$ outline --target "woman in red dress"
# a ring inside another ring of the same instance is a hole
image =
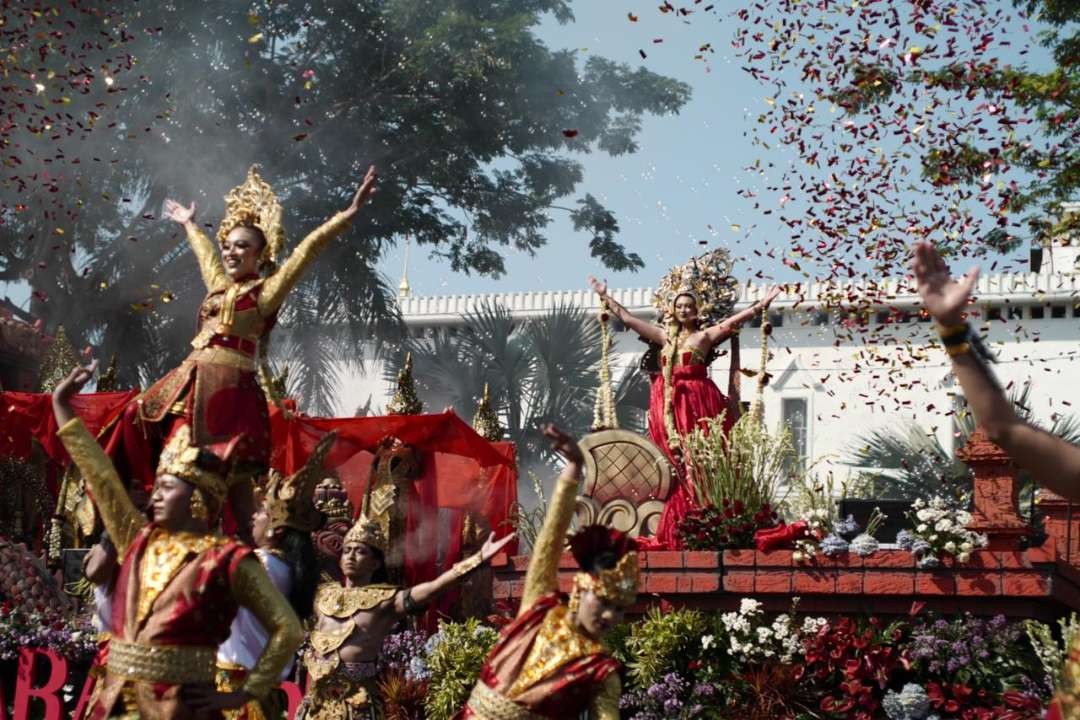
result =
[[[678,524],[689,510],[697,506],[696,496],[687,479],[682,458],[682,438],[702,426],[702,421],[724,414],[723,428],[726,433],[738,417],[741,408],[733,406],[708,375],[708,366],[718,345],[736,335],[741,324],[755,316],[783,291],[781,287],[771,288],[765,297],[743,310],[713,324],[705,324],[699,314],[699,292],[688,285],[673,292],[670,304],[666,307],[663,326],[637,318],[609,295],[606,284],[590,276],[592,287],[615,316],[645,341],[660,347],[660,371],[653,375],[648,420],[648,430],[653,443],[663,451],[677,471],[678,480],[665,505],[653,543],[659,548],[679,549]]]
[[[245,182],[225,196],[227,213],[217,233],[220,254],[194,221],[195,204],[186,208],[168,199],[165,205],[166,216],[184,226],[208,293],[199,308],[197,332],[191,353],[179,366],[152,385],[125,409],[118,421],[105,431],[102,442],[124,481],[147,488],[152,485],[162,446],[181,425],[190,426],[192,444],[222,457],[231,456],[229,504],[243,537],[248,537],[253,510],[252,479],[267,472],[270,450],[268,405],[256,373],[256,351],[265,355],[268,335],[289,292],[327,244],[349,227],[354,216],[375,190],[376,172],[370,167],[349,206],[304,238],[279,268],[274,263],[284,241],[280,206],[270,187],[251,169]]]

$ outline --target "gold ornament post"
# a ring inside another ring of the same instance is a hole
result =
[[[404,366],[399,372],[397,378],[397,386],[394,395],[386,409],[387,414],[394,415],[420,415],[423,411],[423,405],[417,394],[415,380],[413,376],[413,365],[411,353],[407,353]]]

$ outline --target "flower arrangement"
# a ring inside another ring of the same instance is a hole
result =
[[[11,603],[5,601],[0,606],[0,660],[15,660],[21,648],[45,648],[53,650],[75,664],[89,664],[97,651],[97,634],[87,617],[79,616],[69,619],[59,616],[48,616],[33,612],[24,612],[13,607]]]
[[[867,526],[865,531],[856,536],[850,543],[850,550],[861,557],[868,557],[877,551],[879,547],[879,541],[873,536],[887,517],[878,507],[875,507],[867,521]],[[853,519],[849,517],[852,521],[854,523]]]
[[[913,530],[902,530],[897,537],[897,545],[912,552],[920,568],[938,568],[944,555],[956,558],[957,562],[963,563],[969,561],[971,552],[988,544],[985,536],[966,529],[972,519],[971,512],[951,508],[942,497],[934,497],[928,502],[920,498],[914,501],[907,516],[913,525]]]
[[[678,530],[687,550],[714,550],[730,548],[750,548],[754,546],[754,537],[759,530],[771,528],[777,525],[780,517],[768,502],[755,510],[747,506],[742,500],[723,498],[720,507],[709,506],[691,509],[679,524]]]

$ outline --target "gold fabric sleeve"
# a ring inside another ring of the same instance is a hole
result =
[[[108,457],[81,420],[75,417],[58,429],[57,434],[77,467],[83,476],[119,557],[123,555],[137,533],[147,522],[146,517],[135,507]]]
[[[191,248],[197,260],[204,283],[209,292],[227,286],[230,281],[224,269],[217,247],[198,226],[193,223],[185,224],[186,234]]]
[[[275,273],[265,279],[258,300],[259,311],[264,317],[277,310],[284,302],[288,294],[297,283],[307,268],[331,241],[351,225],[351,219],[338,212],[333,217],[304,238]]]
[[[590,703],[588,715],[589,720],[619,720],[620,716],[619,703],[621,692],[621,682],[618,672],[612,672],[604,679],[599,693],[594,697]]]
[[[242,560],[235,570],[232,581],[232,592],[238,604],[250,611],[268,632],[268,642],[244,682],[243,689],[259,701],[265,699],[278,684],[281,674],[303,640],[303,632],[298,618],[286,599],[276,587],[257,558],[250,556]]]
[[[578,478],[560,475],[556,482],[555,491],[550,501],[543,525],[536,538],[525,579],[523,593],[518,613],[520,617],[538,598],[558,588],[558,567],[565,543],[565,537],[573,517],[578,486]]]

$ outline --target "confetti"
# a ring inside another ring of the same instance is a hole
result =
[[[563,129],[562,134],[567,138],[573,138],[578,136],[580,130],[574,129]]]

